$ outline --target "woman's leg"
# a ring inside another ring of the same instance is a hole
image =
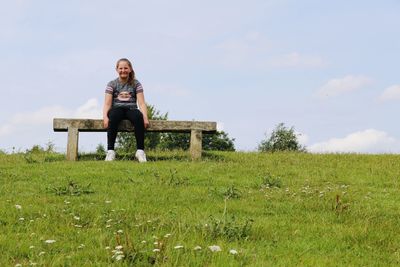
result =
[[[124,117],[124,110],[121,108],[112,108],[108,113],[109,121],[109,125],[107,131],[107,149],[110,150],[114,150],[118,129],[119,124]]]
[[[137,109],[133,109],[135,110],[128,110],[126,113],[127,118],[131,121],[134,127],[135,131],[134,131],[138,150],[144,150],[144,133],[145,131],[143,117],[142,113]]]

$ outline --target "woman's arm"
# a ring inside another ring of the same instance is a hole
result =
[[[112,94],[105,93],[105,99],[103,109],[103,126],[104,128],[108,128],[109,120],[108,116],[108,112],[111,108],[112,104]]]
[[[144,122],[144,126],[146,129],[149,125],[149,123],[147,111],[147,105],[146,105],[143,92],[139,92],[141,93],[137,93],[137,100],[141,113],[142,111]]]

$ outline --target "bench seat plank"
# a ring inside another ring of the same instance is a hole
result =
[[[216,133],[216,122],[192,121],[177,121],[155,120],[150,120],[150,124],[146,131],[149,132],[172,132],[189,133],[191,134],[190,143],[190,154],[192,159],[196,160],[201,158],[202,148],[202,133]],[[53,118],[53,128],[55,132],[68,132],[67,155],[66,153],[67,160],[73,161],[77,160],[79,132],[104,132],[108,131],[103,126],[103,120],[99,119],[79,119]],[[134,131],[134,128],[128,120],[123,120],[119,126],[119,131],[126,132],[130,132]]]
[[[196,129],[200,130],[204,133],[216,133],[216,122],[188,121],[177,121],[155,120],[150,120],[150,125],[145,131],[152,132],[191,132],[192,129]],[[77,129],[81,132],[104,132],[108,131],[103,127],[103,120],[99,119],[74,119],[54,118],[53,123],[53,127],[55,132],[64,132],[68,131],[68,128],[72,127]],[[129,132],[134,131],[134,129],[130,122],[124,119],[119,126],[119,131],[125,131]]]

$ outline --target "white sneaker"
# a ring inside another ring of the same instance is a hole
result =
[[[105,160],[106,161],[112,161],[116,158],[115,157],[116,154],[114,150],[108,150],[107,153]]]
[[[135,154],[135,156],[141,164],[142,163],[147,162],[146,156],[144,150],[137,150]]]

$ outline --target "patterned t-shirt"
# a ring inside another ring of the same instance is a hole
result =
[[[137,109],[137,101],[136,94],[142,92],[143,92],[143,88],[140,82],[136,79],[134,83],[135,85],[133,86],[127,83],[121,83],[118,77],[117,79],[110,81],[107,85],[105,92],[113,95],[112,107],[123,107],[131,109]]]

